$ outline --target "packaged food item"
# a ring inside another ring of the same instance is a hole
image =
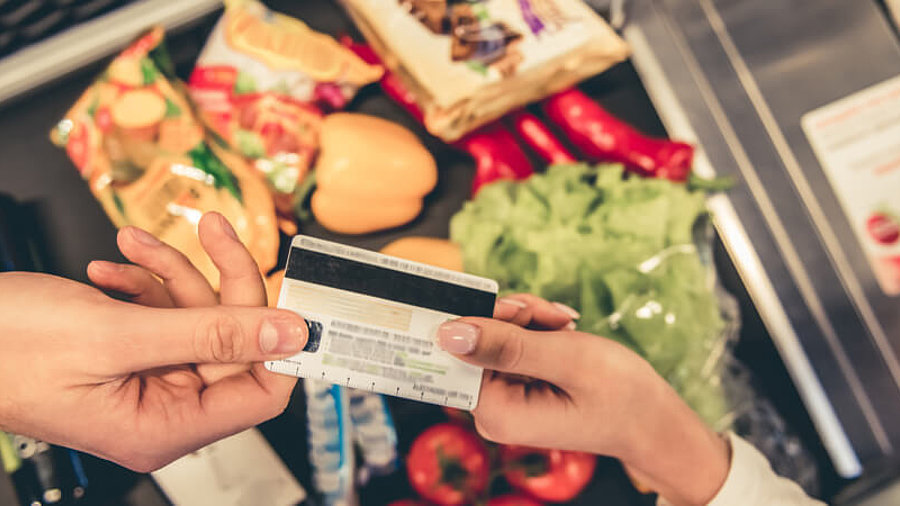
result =
[[[520,106],[566,88],[624,59],[628,53],[627,46],[602,19],[580,0],[341,0],[359,28],[390,70],[406,85],[422,109],[426,126],[432,133],[448,141],[456,140],[467,132]]]
[[[264,273],[274,267],[279,247],[273,201],[263,181],[242,160],[214,142],[206,143],[203,128],[174,77],[170,61],[162,44],[163,30],[155,27],[138,39],[113,60],[107,69],[83,94],[51,132],[52,141],[63,148],[88,183],[91,191],[116,226],[134,225],[144,229],[186,254],[214,286],[218,286],[218,272],[203,250],[196,233],[196,226],[203,213],[214,210],[223,214],[232,224]]]
[[[311,199],[311,209],[317,221],[327,229],[344,234],[361,234],[400,226],[414,219],[422,210],[424,196],[432,190],[437,182],[437,168],[434,159],[413,133],[392,122],[372,116],[350,113],[335,113],[326,117],[322,124],[320,153],[316,165],[316,188]]]
[[[256,0],[227,0],[225,12],[213,30],[189,79],[189,89],[204,121],[236,151],[240,153],[260,172],[264,174],[275,193],[280,212],[290,212],[290,195],[309,170],[318,145],[318,133],[323,110],[328,112],[342,108],[355,94],[359,87],[379,79],[382,73],[381,66],[368,64],[327,35],[316,32],[299,20],[273,12]]]

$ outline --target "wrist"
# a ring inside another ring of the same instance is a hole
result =
[[[727,442],[710,428],[687,406],[667,383],[657,376],[658,383],[648,387],[643,401],[646,409],[633,426],[620,458],[629,469],[634,470],[649,487],[673,504],[696,505],[706,504],[712,500],[725,481],[730,467],[730,449]]]

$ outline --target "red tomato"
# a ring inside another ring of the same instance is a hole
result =
[[[412,487],[425,499],[440,505],[449,505],[472,504],[488,485],[489,467],[489,456],[484,444],[475,434],[457,425],[445,423],[432,426],[425,431],[414,441],[406,460],[408,476]]]
[[[68,136],[66,144],[66,151],[72,162],[79,170],[83,174],[86,172],[91,153],[90,138],[90,134],[88,128],[83,124],[77,121],[74,125]]]
[[[900,239],[900,224],[891,216],[884,213],[876,212],[869,217],[866,224],[867,230],[872,238],[881,245],[890,245],[896,242]]]
[[[566,502],[577,496],[591,480],[596,466],[596,457],[591,454],[559,450],[540,449],[517,446],[501,446],[501,457],[505,470],[504,475],[512,486],[538,499],[553,502]]]
[[[543,504],[527,496],[515,494],[508,494],[506,495],[500,496],[493,498],[488,502],[488,506],[543,506]]]

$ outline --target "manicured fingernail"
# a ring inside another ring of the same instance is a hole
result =
[[[217,214],[218,219],[220,224],[220,226],[224,233],[230,237],[235,240],[239,240],[236,232],[232,226],[226,218],[222,214]]]
[[[449,321],[442,324],[439,328],[437,333],[439,346],[444,350],[450,353],[462,355],[471,353],[477,345],[480,335],[480,328],[470,324],[458,321]]]
[[[139,228],[135,227],[131,227],[130,232],[131,230],[132,237],[137,241],[147,246],[155,247],[162,244],[159,240],[152,235],[145,231]]]
[[[564,304],[557,302],[553,302],[554,306],[561,311],[566,315],[573,319],[577,319],[581,316],[579,312],[572,308]]]
[[[275,354],[294,353],[298,352],[302,349],[306,332],[306,324],[298,325],[295,319],[275,318],[263,320],[259,330],[259,345],[262,352],[269,354]]]
[[[575,330],[576,328],[576,322],[574,321],[570,321],[562,328],[565,330]]]
[[[503,297],[497,300],[498,304],[499,303],[511,305],[520,308],[526,308],[527,304],[520,300],[514,298],[508,297]]]

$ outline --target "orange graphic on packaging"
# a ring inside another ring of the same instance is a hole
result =
[[[258,58],[274,69],[287,70],[300,70],[318,81],[328,82],[343,78],[355,84],[365,84],[380,78],[382,71],[380,67],[367,65],[328,36],[314,31],[301,21],[279,14],[263,16],[253,10],[264,8],[255,3],[240,3],[238,8],[228,9],[229,18],[225,31],[227,40],[235,49]]]

